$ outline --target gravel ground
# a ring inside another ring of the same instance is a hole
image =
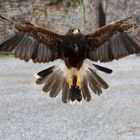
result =
[[[89,103],[82,102],[84,103],[81,105],[73,105],[65,104],[67,105],[61,103],[61,94],[56,98],[52,100],[49,99],[47,94],[44,94],[41,90],[42,87],[34,84],[35,78],[34,80],[33,74],[47,67],[43,64],[34,64],[31,62],[26,64],[25,62],[12,58],[4,58],[0,59],[0,140],[140,140],[140,57],[131,56],[126,58],[119,61],[113,61],[113,63],[103,64],[102,65],[112,68],[114,70],[114,74],[108,75],[101,73],[102,77],[110,84],[110,88],[104,91],[104,94],[100,96],[96,96],[92,93],[92,101]]]

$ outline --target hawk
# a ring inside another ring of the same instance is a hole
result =
[[[59,59],[59,63],[48,68],[36,74],[39,76],[35,83],[40,84],[44,84],[43,91],[48,92],[50,97],[56,97],[62,90],[62,101],[65,103],[77,100],[79,103],[83,98],[87,101],[91,101],[91,95],[89,91],[89,87],[95,94],[99,95],[102,93],[102,89],[106,89],[110,86],[99,76],[100,75],[96,72],[101,71],[109,74],[113,72],[111,69],[103,67],[93,63],[99,61],[104,63],[119,59],[129,55],[140,53],[140,21],[138,15],[133,15],[133,16],[104,26],[96,30],[96,31],[84,34],[78,28],[71,29],[64,35],[59,34],[42,27],[33,24],[25,20],[18,18],[12,19],[8,19],[0,15],[0,53],[12,54],[15,58],[19,58],[27,62],[31,60],[35,63],[47,63]]]

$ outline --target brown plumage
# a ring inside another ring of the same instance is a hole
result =
[[[138,16],[133,16],[119,21],[105,26],[92,33],[90,33],[86,35],[89,41],[89,45],[91,50],[89,53],[89,59],[93,60],[91,61],[96,61],[107,62],[124,57],[131,54],[138,53],[140,48],[140,40],[139,35],[140,21],[138,20]]]
[[[70,100],[76,100],[80,101],[82,96],[87,101],[91,101],[91,96],[88,88],[90,87],[95,94],[100,95],[102,92],[102,88],[106,89],[110,86],[96,73],[95,69],[103,72],[110,73],[113,71],[103,67],[92,63],[91,61],[109,62],[115,59],[117,60],[128,55],[135,54],[140,52],[140,26],[139,15],[134,16],[130,17],[113,23],[102,27],[93,32],[86,34],[82,34],[79,29],[72,29],[68,31],[65,35],[61,35],[44,28],[40,27],[29,22],[19,18],[15,18],[14,20],[10,20],[0,15],[0,52],[14,55],[16,57],[27,62],[31,59],[35,63],[44,63],[52,61],[59,59],[61,64],[50,67],[45,70],[38,73],[39,77],[36,82],[38,84],[45,84],[43,91],[46,92],[50,92],[50,97],[56,97],[62,89],[62,100],[65,104]],[[72,85],[70,85],[70,80],[67,75],[69,70],[71,71]],[[80,72],[80,78],[78,76],[76,72]],[[79,80],[81,80],[79,85]]]

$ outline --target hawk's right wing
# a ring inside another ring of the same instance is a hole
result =
[[[140,16],[138,15],[136,15],[131,17],[109,24],[98,29],[94,32],[88,33],[86,36],[88,44],[89,51],[88,54],[88,58],[93,61],[107,62],[111,61],[115,59],[117,60],[121,58],[129,55],[134,54],[140,53]]]

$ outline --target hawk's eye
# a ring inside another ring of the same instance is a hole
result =
[[[71,32],[73,33],[74,31],[72,28]]]

